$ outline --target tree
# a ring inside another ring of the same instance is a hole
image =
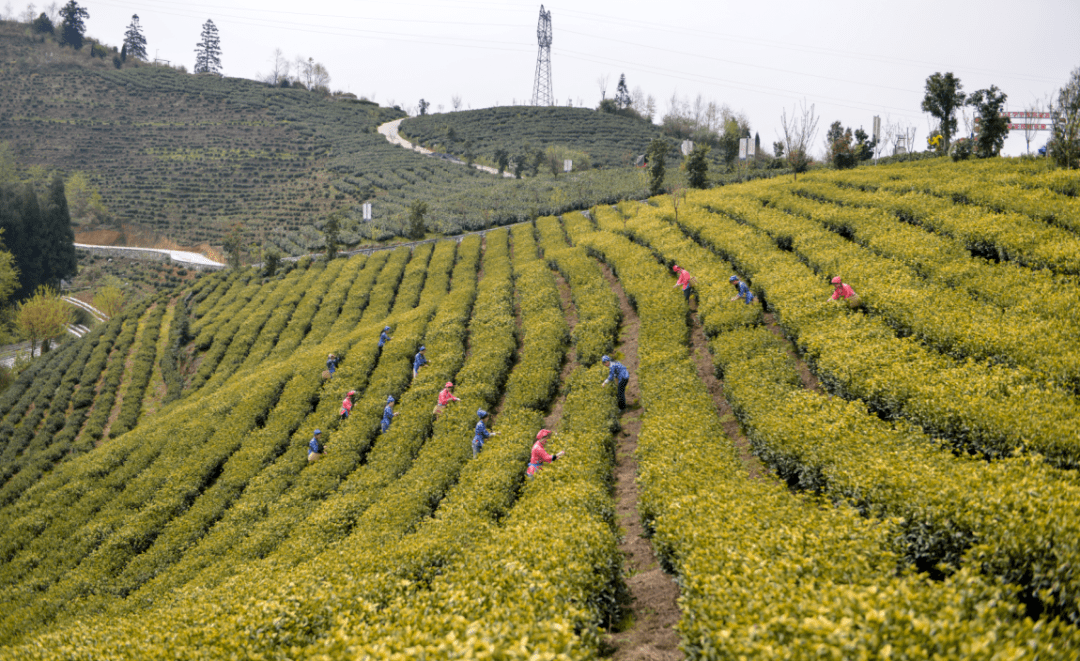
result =
[[[196,48],[196,60],[193,73],[209,73],[220,74],[221,66],[221,51],[218,31],[212,20],[208,19],[202,28],[201,39]]]
[[[31,341],[31,357],[35,354],[39,339],[43,343],[61,335],[75,319],[70,305],[62,300],[54,289],[46,286],[40,286],[34,295],[19,305],[16,314],[16,324],[23,336]]]
[[[54,34],[54,25],[46,13],[43,12],[33,21],[32,26],[33,31],[40,34]]]
[[[950,71],[943,75],[937,72],[926,79],[925,90],[925,95],[921,105],[922,110],[937,119],[944,142],[944,151],[948,152],[951,141],[957,130],[956,112],[964,103],[966,96],[962,89],[962,84]]]
[[[606,91],[608,84],[609,78],[608,74],[601,74],[596,80],[600,90],[601,94],[601,101],[606,100]]]
[[[108,318],[112,318],[121,312],[124,306],[126,296],[123,290],[117,285],[113,283],[109,283],[97,291],[93,297],[93,306],[101,312]]]
[[[409,239],[420,240],[424,238],[426,231],[424,220],[428,210],[428,206],[426,202],[419,200],[414,200],[409,206],[409,211],[407,235]]]
[[[657,138],[652,141],[649,146],[646,153],[648,164],[647,172],[649,192],[650,196],[659,195],[663,190],[665,174],[665,159],[670,146],[667,140],[663,138]]]
[[[1028,122],[1023,125],[1024,134],[1026,145],[1026,152],[1030,155],[1030,150],[1031,142],[1034,141],[1038,133],[1037,124],[1031,121],[1033,119],[1032,115],[1037,115],[1046,112],[1041,101],[1037,100],[1026,107],[1025,111],[1029,113]]]
[[[58,287],[62,279],[69,278],[77,274],[77,261],[70,215],[68,208],[63,178],[58,174],[53,177],[49,189],[43,215],[43,223],[38,229],[42,243],[42,264],[43,268],[42,281],[49,286]]]
[[[270,246],[263,251],[264,276],[271,277],[275,275],[281,263],[282,257],[280,250],[274,246]]]
[[[704,144],[696,144],[684,162],[684,166],[688,174],[688,183],[690,187],[698,189],[703,189],[708,187],[708,155],[711,149],[710,145]]]
[[[127,55],[139,60],[147,60],[146,39],[142,33],[138,15],[137,14],[132,16],[131,22],[126,31],[123,45]]]
[[[63,18],[60,28],[60,43],[72,46],[76,50],[81,50],[85,31],[84,19],[89,17],[88,10],[79,6],[74,0],[70,1],[60,9],[60,14]]]
[[[620,78],[617,87],[616,93],[614,99],[619,110],[623,110],[629,108],[631,105],[631,96],[626,83],[625,74],[620,74]]]
[[[1052,119],[1051,139],[1048,144],[1049,155],[1060,165],[1067,168],[1080,167],[1080,66],[1072,71],[1069,80],[1064,87],[1059,90],[1057,102],[1050,104],[1050,112]]]
[[[781,120],[783,133],[782,138],[784,150],[788,162],[793,171],[793,176],[797,181],[797,173],[806,171],[811,161],[809,150],[817,131],[818,118],[816,118],[814,104],[807,106],[804,99],[801,108],[795,107],[791,116],[787,115],[786,108],[783,112]]]
[[[830,127],[826,135],[827,157],[837,169],[853,168],[857,161],[853,146],[853,136],[850,128],[845,129],[839,121],[835,121]]]
[[[460,95],[454,94],[451,99],[451,105],[453,110],[456,111],[460,110],[462,105],[462,99]]]
[[[430,107],[430,102],[427,102],[425,99],[421,98],[418,105],[419,111],[419,115],[422,116],[426,115],[429,107]]]
[[[773,143],[774,157],[780,159],[784,157],[784,144],[781,140]]]
[[[494,153],[494,159],[498,168],[498,174],[501,176],[505,171],[509,165],[510,157],[509,152],[505,149],[499,148]]]
[[[979,118],[978,129],[976,133],[974,151],[977,158],[987,158],[999,155],[1009,131],[1009,119],[1002,114],[1007,99],[1007,95],[999,90],[994,84],[988,89],[977,90],[969,98],[967,103],[974,108]]]
[[[340,246],[340,223],[338,219],[335,215],[331,215],[324,224],[323,230],[326,249],[326,261],[332,261],[336,256]]]
[[[235,223],[231,228],[228,234],[224,237],[223,246],[226,253],[228,266],[232,269],[237,270],[241,267],[242,230],[242,223]]]
[[[290,66],[288,61],[280,48],[275,48],[271,61],[272,67],[270,73],[263,79],[268,85],[277,86],[287,79]]]

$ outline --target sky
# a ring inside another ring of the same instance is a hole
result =
[[[1027,0],[1023,3],[926,0],[887,3],[876,0],[836,0],[730,3],[695,0],[559,0],[543,3],[552,16],[551,85],[558,105],[597,107],[601,97],[599,79],[606,77],[609,98],[623,73],[631,90],[638,87],[657,100],[657,121],[669,109],[671,97],[712,101],[746,115],[765,148],[779,139],[781,115],[812,104],[819,121],[815,152],[824,153],[824,133],[833,121],[869,131],[877,114],[884,125],[897,124],[916,129],[915,147],[923,151],[930,124],[920,108],[927,76],[937,72],[954,72],[969,93],[995,84],[1008,95],[1007,110],[1026,110],[1056,94],[1080,62],[1080,3],[1076,0]],[[431,104],[429,112],[450,111],[455,96],[465,109],[530,103],[538,55],[537,30],[541,2],[517,0],[306,0],[223,0],[211,3],[165,0],[78,0],[89,12],[86,35],[118,47],[133,14],[139,16],[149,55],[192,69],[203,23],[212,18],[219,31],[224,75],[254,79],[269,72],[276,47],[289,58],[312,58],[330,71],[330,88],[415,110],[421,97]],[[1028,148],[1022,131],[1012,131],[1003,153],[1018,156]],[[8,13],[23,14],[27,5],[4,0]],[[1045,144],[1047,132],[1036,133],[1030,149]]]

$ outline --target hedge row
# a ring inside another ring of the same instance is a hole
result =
[[[828,200],[840,204],[884,209],[902,220],[957,239],[975,254],[993,259],[1013,261],[1034,269],[1046,268],[1056,273],[1074,275],[1080,272],[1080,238],[1069,232],[1017,214],[995,214],[975,207],[955,205],[950,201],[914,192],[898,192],[867,186],[868,190],[860,190],[857,183],[845,181],[844,175],[836,175],[826,180],[838,187],[825,194]]]
[[[598,362],[602,356],[612,351],[621,315],[615,295],[604,281],[602,273],[596,263],[580,247],[569,248],[559,221],[554,216],[537,219],[536,224],[544,257],[552,268],[557,269],[569,284],[572,299],[579,318],[570,335],[580,365],[590,366]]]
[[[1080,350],[1076,347],[1080,335],[1075,324],[1033,316],[1021,310],[1002,310],[999,306],[981,301],[961,291],[926,280],[899,259],[879,256],[806,218],[767,207],[741,215],[740,219],[761,230],[781,247],[790,250],[826,280],[839,273],[854,287],[867,309],[880,316],[902,336],[913,335],[930,347],[958,359],[971,358],[1027,367],[1037,371],[1046,379],[1073,391],[1080,391]],[[737,196],[729,196],[728,204],[752,205],[757,197],[770,198],[772,191],[759,189],[750,184]]]
[[[344,303],[327,336],[330,337],[346,333],[357,325],[368,302],[369,296],[379,274],[386,264],[391,254],[390,251],[380,251],[372,255],[365,260],[363,269],[357,276],[347,293]]]
[[[1013,598],[1013,591],[964,570],[938,583],[898,565],[896,520],[863,519],[850,507],[821,507],[816,501],[792,496],[780,483],[767,479],[749,480],[730,443],[723,435],[718,416],[688,356],[683,306],[662,285],[670,279],[646,250],[606,232],[574,236],[576,243],[589,246],[615,267],[641,318],[638,381],[646,409],[638,449],[642,512],[650,521],[657,550],[679,574],[682,648],[689,658],[756,658],[776,655],[779,649],[789,658],[885,658],[901,652],[907,658],[1020,658],[1038,653],[1064,658],[1075,647],[1076,631],[1057,622],[1033,624]],[[735,337],[724,333],[714,341],[725,346]]]
[[[761,204],[744,204],[714,193],[704,193],[700,201],[725,215],[694,207],[680,213],[679,226],[732,263],[753,282],[753,288],[777,314],[781,325],[814,365],[816,373],[833,393],[862,400],[886,418],[905,419],[923,427],[928,434],[946,439],[957,446],[993,457],[1007,456],[1019,448],[1045,454],[1054,465],[1065,468],[1080,465],[1080,431],[1074,423],[1080,413],[1075,399],[1058,389],[1042,387],[1025,371],[967,361],[958,362],[926,349],[909,338],[897,338],[893,329],[872,316],[849,312],[846,308],[825,303],[829,289],[826,278],[815,273],[790,253],[780,250],[768,237],[734,219],[752,218],[761,211]]]
[[[237,297],[234,304],[221,313],[225,318],[219,323],[215,322],[205,327],[199,337],[212,333],[212,342],[208,344],[196,338],[194,344],[197,350],[209,349],[203,353],[199,367],[191,381],[190,390],[197,390],[206,384],[217,372],[219,366],[231,347],[237,334],[242,332],[242,325],[254,315],[256,333],[272,307],[266,304],[276,300],[275,292],[285,281],[276,281],[265,287],[254,280],[245,295]],[[319,271],[315,269],[309,269],[307,275],[314,278]],[[243,332],[250,333],[251,329],[246,327]]]
[[[526,408],[544,410],[558,389],[560,372],[569,341],[569,328],[561,308],[560,297],[554,278],[546,263],[538,259],[532,224],[522,224],[513,227],[514,253],[513,268],[514,284],[520,317],[521,333],[518,363],[506,385],[505,406],[511,408]]]
[[[997,213],[1016,213],[1049,223],[1074,232],[1080,232],[1080,202],[1077,198],[1076,177],[1064,170],[1048,171],[1044,168],[1027,175],[1007,160],[1002,160],[990,167],[962,167],[962,172],[957,172],[957,166],[932,168],[907,168],[903,173],[903,189],[915,190],[960,204],[983,206]],[[869,176],[854,178],[865,186],[875,184],[886,189],[901,190],[897,181]]]
[[[791,193],[770,190],[769,201],[779,209],[807,217],[881,255],[902,261],[928,281],[963,290],[976,297],[1003,308],[1039,317],[1052,318],[1072,324],[1076,323],[1074,311],[1080,303],[1080,292],[1068,279],[1044,270],[1033,270],[1009,261],[997,262],[971,258],[971,254],[964,244],[948,236],[937,234],[898,220],[895,215],[879,209],[838,205],[820,201],[819,191],[831,188],[822,183],[805,182]]]
[[[127,385],[122,396],[122,401],[118,415],[110,427],[110,437],[114,438],[132,429],[137,423],[142,410],[142,404],[146,389],[150,381],[156,356],[161,324],[166,312],[167,299],[161,296],[141,322],[140,343],[133,357],[131,367],[126,377]]]
[[[991,463],[954,456],[916,428],[884,422],[860,404],[803,390],[792,360],[774,336],[763,328],[724,335],[710,346],[718,369],[724,374],[725,394],[747,429],[757,455],[791,485],[848,502],[869,516],[898,518],[908,561],[929,572],[947,565],[950,573],[966,566],[973,572],[991,573],[1024,589],[1026,601],[1035,605],[1035,613],[1046,608],[1076,623],[1080,618],[1080,581],[1071,569],[1080,559],[1080,523],[1071,504],[1080,500],[1080,490],[1069,473],[1050,468],[1037,459],[1004,459]]]

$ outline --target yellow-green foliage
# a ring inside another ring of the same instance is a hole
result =
[[[857,313],[826,303],[830,289],[826,275],[817,274],[790,253],[780,250],[770,238],[734,218],[755,218],[763,210],[760,203],[707,191],[698,198],[713,211],[695,206],[680,213],[679,224],[733,264],[750,279],[753,288],[777,314],[780,323],[812,361],[818,375],[834,393],[861,399],[885,416],[905,418],[962,447],[999,457],[1021,448],[1043,453],[1056,465],[1070,467],[1080,464],[1080,428],[1073,423],[1080,413],[1075,397],[1061,389],[1042,385],[1038,376],[1027,370],[984,364],[972,360],[958,361],[924,347],[909,337],[899,339],[893,329],[876,316]]]
[[[569,283],[578,321],[571,334],[578,362],[589,367],[599,361],[602,355],[610,353],[621,316],[616,297],[604,280],[601,270],[582,248],[568,246],[558,219],[546,216],[536,221],[544,257]]]
[[[684,312],[675,294],[660,286],[669,279],[645,249],[605,232],[576,234],[575,240],[600,253],[618,271],[629,296],[633,296],[641,319],[638,381],[647,412],[638,441],[640,510],[655,531],[654,546],[680,575],[683,649],[690,658],[828,658],[887,657],[901,649],[911,658],[997,658],[998,653],[1023,658],[1036,649],[1054,658],[1066,658],[1080,640],[1077,630],[1057,622],[1037,624],[1025,618],[1013,591],[964,569],[941,583],[902,568],[897,572],[899,519],[867,520],[845,507],[827,507],[791,495],[776,481],[748,479],[722,429],[705,387],[696,377],[685,344]],[[723,347],[742,336],[737,332],[718,336]],[[735,353],[751,354],[756,347],[731,344]],[[780,387],[791,388],[793,372],[779,380]]]

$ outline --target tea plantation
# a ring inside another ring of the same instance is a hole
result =
[[[270,277],[250,268],[203,275],[153,297],[35,362],[0,398],[0,659],[593,658],[610,653],[607,633],[627,625],[625,573],[612,487],[621,416],[600,355],[636,354],[638,511],[661,562],[678,584],[680,650],[689,658],[1075,659],[1080,652],[1080,399],[1080,284],[1080,218],[1074,177],[1023,161],[948,162],[943,159],[761,181],[690,193],[676,210],[669,196],[553,216],[465,237],[330,261],[302,259]],[[725,426],[720,405],[729,406],[767,474],[754,477]],[[566,455],[526,479],[531,443],[545,424],[556,432],[547,450]],[[675,285],[674,263],[695,275],[698,297],[691,310]],[[470,446],[479,408],[488,411],[492,436],[475,459]],[[860,308],[828,300],[837,274],[859,294]],[[449,380],[460,399],[434,418],[436,395]],[[733,300],[732,273],[749,284],[755,300]],[[327,452],[309,462],[308,443],[318,428]],[[397,413],[385,434],[379,424],[389,396]],[[722,392],[709,392],[701,368],[721,376]],[[413,378],[412,359],[422,345],[430,362]],[[347,391],[357,392],[350,417],[338,415]],[[322,375],[330,352],[342,359],[332,378]],[[385,325],[393,339],[378,346]]]

